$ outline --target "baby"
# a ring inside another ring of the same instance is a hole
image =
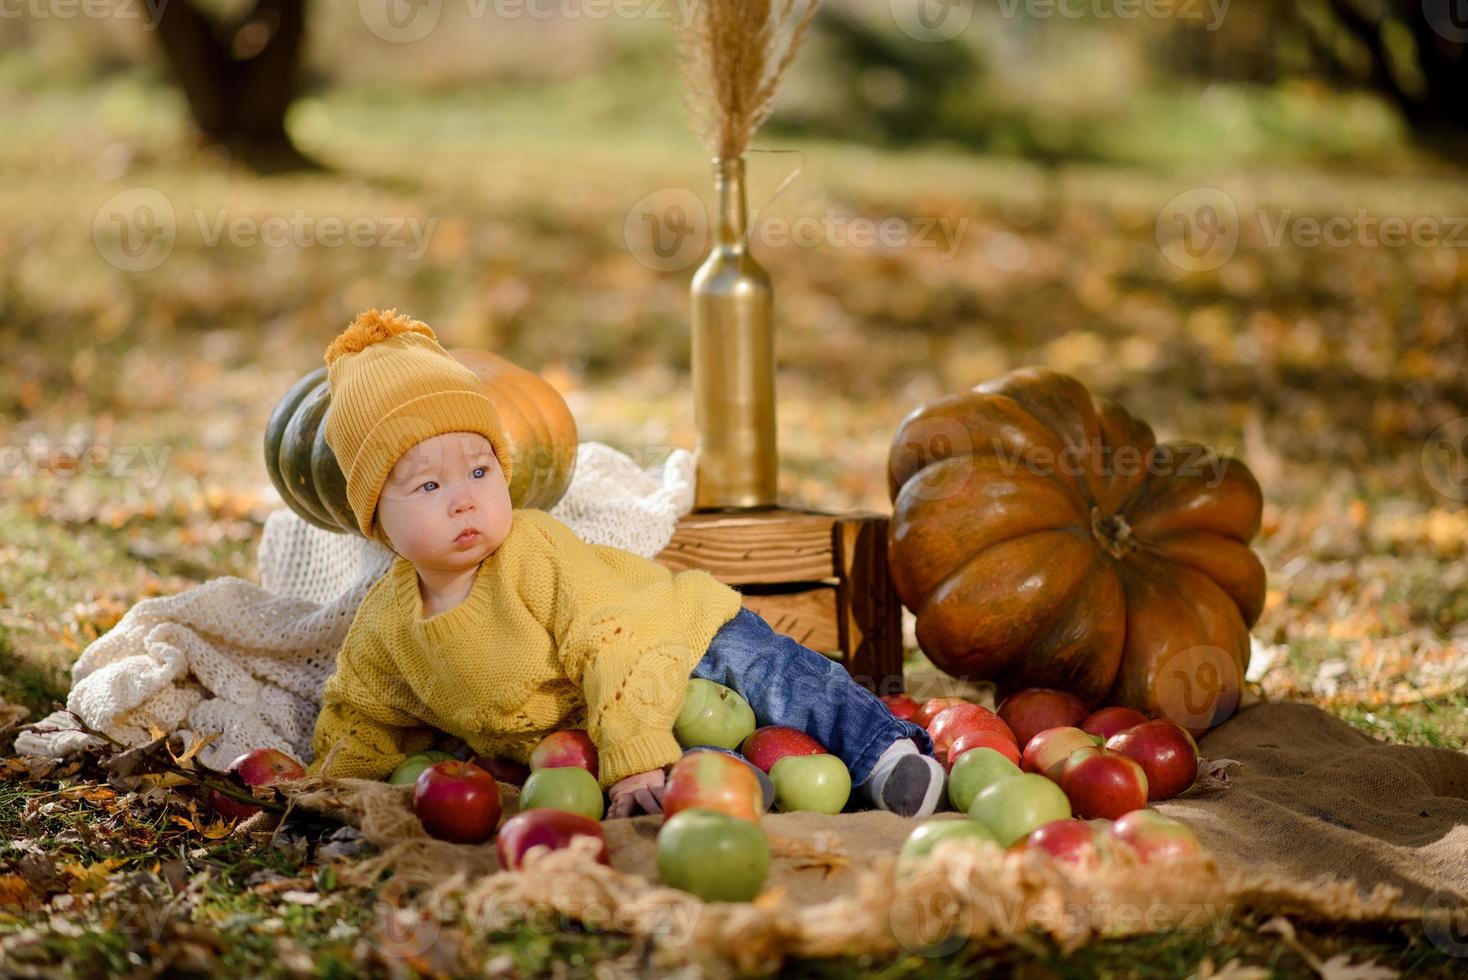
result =
[[[931,814],[942,796],[945,776],[922,727],[894,718],[879,699],[853,681],[841,665],[779,633],[742,604],[741,594],[700,569],[678,572],[616,547],[588,544],[545,511],[513,508],[508,491],[512,460],[496,413],[475,374],[447,355],[428,326],[390,311],[361,314],[325,352],[332,397],[324,434],[346,476],[348,500],[362,532],[383,542],[399,556],[362,601],[328,680],[314,731],[312,773],[383,779],[408,755],[430,749],[448,732],[482,755],[525,761],[542,738],[559,729],[584,728],[599,750],[600,784],[610,797],[609,817],[661,811],[665,771],[683,752],[671,731],[691,676],[727,685],[748,700],[760,725],[785,725],[805,731],[848,765],[855,784],[874,805],[907,817]]]

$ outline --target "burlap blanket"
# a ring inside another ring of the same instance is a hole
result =
[[[1254,704],[1201,740],[1206,758],[1236,760],[1225,785],[1201,786],[1159,808],[1193,827],[1211,854],[1200,862],[1160,869],[1125,861],[1098,875],[1067,871],[1039,856],[939,848],[917,876],[899,881],[894,874],[896,852],[917,822],[881,812],[766,814],[774,858],[766,890],[754,903],[705,903],[656,882],[657,815],[605,821],[613,868],[603,868],[575,849],[547,855],[521,872],[499,871],[493,845],[459,846],[430,839],[409,810],[410,789],[358,780],[305,780],[292,785],[294,804],[350,822],[383,851],[343,871],[361,884],[385,880],[404,897],[413,891],[427,907],[453,899],[470,923],[489,929],[521,917],[547,926],[571,920],[648,936],[668,962],[696,961],[767,972],[791,955],[812,956],[948,952],[967,941],[996,942],[1038,929],[1068,948],[1100,936],[1175,929],[1215,930],[1244,910],[1321,921],[1407,921],[1427,907],[1440,915],[1468,906],[1468,754],[1379,743],[1310,704]],[[919,697],[957,687],[950,678],[911,676],[908,687]],[[504,784],[507,817],[515,811],[516,789]]]

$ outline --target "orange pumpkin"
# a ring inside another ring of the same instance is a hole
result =
[[[578,437],[575,421],[561,395],[541,377],[489,351],[464,348],[446,352],[475,372],[496,408],[514,460],[508,494],[515,508],[550,509],[562,496],[571,482],[577,457]],[[305,520],[328,530],[360,533],[347,501],[345,476],[325,438],[324,420],[331,400],[326,368],[322,366],[301,379],[279,400],[265,428],[264,453],[269,476],[284,502]]]
[[[920,406],[901,421],[889,453],[889,492],[895,507],[889,531],[889,566],[897,593],[916,618],[917,642],[936,666],[957,677],[993,679],[1003,693],[1032,685],[1070,691],[1092,705],[1105,701],[1168,718],[1197,733],[1225,720],[1237,708],[1250,649],[1249,630],[1263,609],[1266,571],[1248,545],[1260,527],[1263,495],[1246,465],[1194,443],[1156,443],[1151,427],[1111,401],[1094,397],[1075,378],[1030,367]]]

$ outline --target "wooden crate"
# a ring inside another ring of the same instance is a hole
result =
[[[814,649],[837,657],[857,682],[882,695],[903,690],[901,606],[887,572],[887,515],[871,513],[832,514],[800,509],[781,508],[749,513],[693,513],[682,517],[668,546],[654,559],[676,571],[699,568],[743,592],[745,605],[761,615],[775,629]]]

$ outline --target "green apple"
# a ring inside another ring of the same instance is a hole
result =
[[[1032,830],[1051,821],[1067,819],[1072,816],[1070,804],[1060,787],[1044,776],[1034,773],[1022,773],[989,785],[974,797],[968,812],[970,818],[988,827],[1000,843],[1006,847],[1026,837]]]
[[[412,785],[424,770],[435,763],[457,758],[448,752],[432,750],[409,756],[401,762],[387,779],[388,783],[394,785]]]
[[[937,818],[925,822],[912,831],[900,851],[898,861],[898,876],[903,877],[910,875],[923,858],[927,856],[943,840],[958,840],[974,844],[998,844],[994,834],[984,825],[975,821],[966,819]]]
[[[543,807],[579,814],[593,820],[601,820],[604,812],[603,794],[597,779],[584,769],[577,767],[559,767],[539,770],[531,774],[522,787],[519,805],[521,811]]]
[[[801,810],[830,814],[840,813],[846,805],[852,789],[850,772],[840,758],[834,755],[822,753],[813,755],[784,757],[774,763],[769,774],[775,788],[777,808],[785,812]]]
[[[681,746],[685,748],[697,745],[707,745],[736,750],[755,729],[756,721],[751,707],[739,694],[730,688],[702,678],[694,678],[689,681],[681,709],[674,724],[674,734]]]
[[[949,774],[947,790],[950,802],[960,813],[967,813],[975,796],[986,787],[1003,779],[1020,774],[1021,770],[1011,760],[992,748],[980,747],[966,752],[955,761]]]
[[[663,823],[657,837],[657,870],[662,883],[691,893],[705,901],[750,901],[762,890],[770,862],[768,841],[762,829],[756,824],[721,812],[693,807],[675,814]]]

